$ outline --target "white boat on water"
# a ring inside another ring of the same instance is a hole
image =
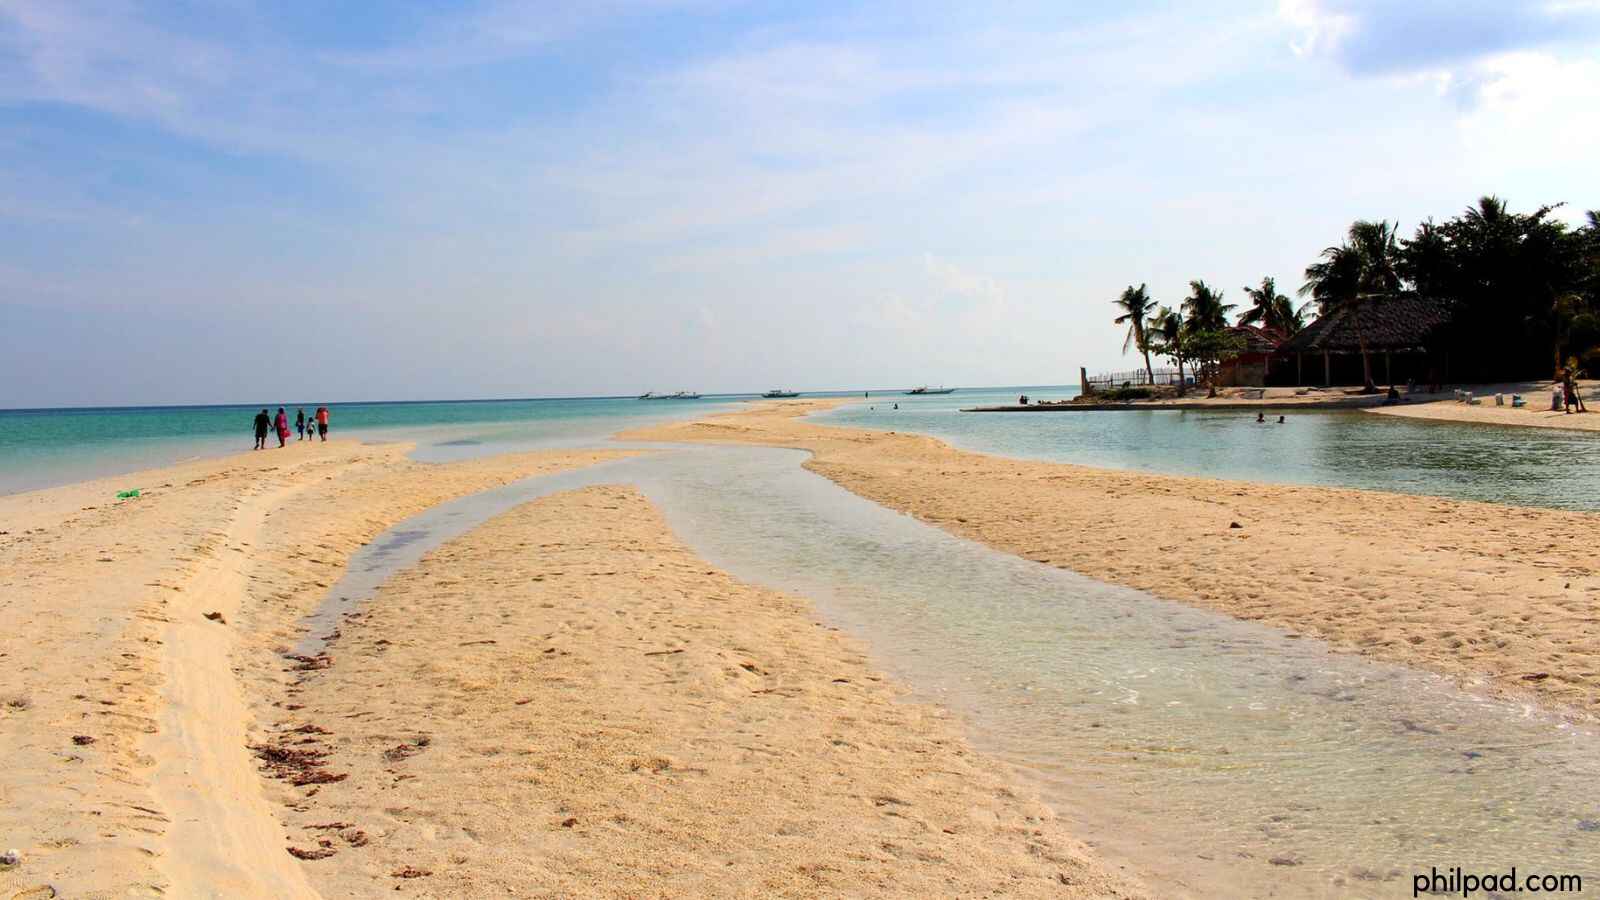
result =
[[[785,389],[773,389],[761,395],[764,398],[794,398],[799,396],[798,392],[783,390]]]
[[[903,392],[907,395],[941,395],[954,393],[957,389],[944,387],[932,388],[925,385]]]
[[[659,394],[652,392],[647,392],[637,397],[638,400],[694,400],[701,399],[702,395],[698,393],[692,393],[684,391],[680,391],[670,394]]]

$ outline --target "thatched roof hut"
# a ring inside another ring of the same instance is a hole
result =
[[[1360,325],[1369,351],[1424,352],[1432,345],[1439,332],[1450,320],[1449,309],[1443,301],[1411,295],[1398,295],[1373,299],[1359,307]],[[1285,353],[1307,352],[1356,353],[1361,350],[1352,310],[1341,308],[1312,322],[1280,348]]]
[[[1370,299],[1356,310],[1341,308],[1317,319],[1279,347],[1279,354],[1296,356],[1296,381],[1303,384],[1303,355],[1308,354],[1322,355],[1323,384],[1333,383],[1333,355],[1359,354],[1360,348],[1355,316],[1359,315],[1360,330],[1369,354],[1381,360],[1382,367],[1374,366],[1375,374],[1388,381],[1396,376],[1392,363],[1394,356],[1403,356],[1401,367],[1407,375],[1418,377],[1447,368],[1447,360],[1440,351],[1441,334],[1452,318],[1448,305],[1440,299],[1403,294]]]
[[[1276,330],[1254,325],[1236,325],[1228,328],[1227,332],[1239,339],[1241,346],[1238,355],[1270,355],[1277,352],[1284,339],[1283,335]]]
[[[1236,342],[1237,350],[1220,360],[1215,383],[1221,386],[1264,386],[1270,373],[1272,358],[1284,340],[1283,335],[1276,330],[1253,325],[1234,325],[1226,329],[1227,334]]]

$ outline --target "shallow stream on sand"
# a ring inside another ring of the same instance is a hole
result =
[[[745,580],[811,598],[824,619],[868,641],[876,664],[911,688],[916,698],[941,703],[964,717],[976,746],[1015,764],[1080,836],[1146,879],[1164,896],[1407,897],[1413,874],[1460,865],[1470,871],[1583,874],[1600,884],[1600,736],[1527,705],[1498,700],[1431,674],[1332,652],[1323,644],[1003,554],[862,499],[803,468],[799,450],[693,447],[537,478],[446,504],[399,525],[359,553],[309,634],[325,634],[341,613],[437,545],[506,509],[546,494],[601,483],[636,484],[662,509],[679,537],[706,560]]]

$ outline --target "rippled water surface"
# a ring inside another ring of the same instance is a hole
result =
[[[437,508],[402,525],[364,551],[329,597],[359,599],[393,572],[485,518],[533,497],[592,483],[636,483],[663,509],[675,531],[698,553],[741,578],[811,598],[826,619],[867,640],[877,662],[924,697],[960,712],[980,746],[1016,764],[1080,834],[1151,880],[1163,894],[1229,897],[1408,897],[1412,874],[1432,867],[1581,873],[1600,879],[1600,742],[1594,734],[1523,705],[1494,700],[1425,673],[1328,652],[1325,645],[998,553],[862,499],[800,468],[799,452],[750,448],[692,448],[536,479]],[[334,602],[313,634],[344,607]]]
[[[1286,412],[1286,423],[1256,424],[1253,412],[1129,411],[1019,413],[961,413],[960,407],[1013,402],[1021,389],[1042,400],[1077,394],[1076,387],[964,391],[940,397],[874,396],[815,417],[819,422],[931,434],[964,449],[1027,458],[1114,468],[1234,479],[1355,487],[1524,505],[1600,511],[1600,434],[1540,428],[1521,428],[1421,421],[1359,412]]]

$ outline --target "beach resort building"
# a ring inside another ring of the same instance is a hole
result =
[[[1234,325],[1226,330],[1238,342],[1241,350],[1218,363],[1218,387],[1260,387],[1268,384],[1271,377],[1288,367],[1282,360],[1275,361],[1285,337],[1276,330],[1254,325]]]
[[[1308,385],[1358,384],[1362,382],[1361,344],[1364,340],[1371,362],[1372,376],[1379,384],[1449,380],[1449,352],[1446,331],[1452,316],[1442,300],[1411,295],[1399,295],[1353,307],[1341,307],[1313,321],[1293,337],[1278,345],[1272,372],[1261,383]]]

